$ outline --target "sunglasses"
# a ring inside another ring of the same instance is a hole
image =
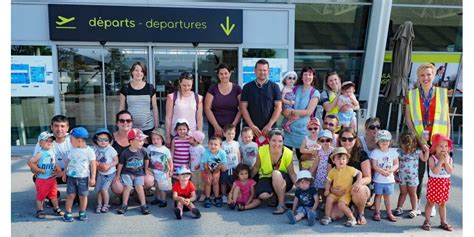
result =
[[[310,131],[316,131],[320,128],[315,127],[311,127],[307,129]]]
[[[368,126],[369,131],[370,130],[374,130],[376,129],[380,130],[381,128],[381,126],[379,125],[372,125]]]
[[[121,123],[131,123],[132,121],[132,119],[119,119],[118,121]]]
[[[111,141],[107,138],[97,138],[97,142],[108,142]]]
[[[332,127],[336,125],[334,123],[324,122],[324,125],[327,125]]]
[[[291,80],[296,80],[296,78],[294,77],[289,77],[286,79]]]
[[[318,140],[322,143],[330,143],[331,141],[331,139],[327,138],[329,139],[320,139]]]
[[[342,142],[348,142],[346,141],[353,142],[355,138],[353,137],[342,137],[340,138]]]

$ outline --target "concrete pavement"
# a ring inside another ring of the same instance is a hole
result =
[[[455,171],[451,178],[452,184],[450,198],[448,202],[448,222],[454,226],[456,232],[450,233],[436,227],[439,223],[439,215],[432,219],[433,229],[429,232],[425,231],[420,228],[424,218],[418,217],[414,219],[404,218],[395,223],[390,222],[384,219],[380,222],[371,221],[373,211],[367,210],[365,215],[368,220],[368,225],[349,228],[343,226],[343,221],[336,221],[327,226],[323,226],[317,223],[312,227],[307,226],[306,219],[294,225],[289,225],[285,215],[276,216],[271,214],[272,209],[264,205],[257,209],[240,212],[226,208],[219,208],[213,207],[209,209],[203,208],[201,203],[197,204],[202,213],[201,219],[196,220],[186,217],[179,221],[175,219],[170,199],[168,207],[162,208],[151,206],[152,215],[142,216],[138,205],[133,201],[129,201],[131,206],[125,216],[115,214],[115,210],[106,214],[93,214],[96,201],[95,192],[90,192],[88,210],[89,220],[84,222],[76,221],[72,223],[64,223],[60,217],[49,215],[52,210],[48,208],[45,209],[48,215],[46,219],[42,220],[35,219],[34,211],[35,188],[31,178],[31,174],[26,164],[27,158],[32,151],[24,148],[12,148],[11,178],[11,207],[11,228],[13,236],[114,236],[118,235],[131,236],[151,236],[216,235],[248,235],[252,236],[275,235],[314,235],[323,234],[329,236],[349,236],[353,235],[384,236],[400,235],[409,236],[462,236],[462,147],[456,147],[454,157]],[[398,186],[391,200],[394,208],[398,197]],[[64,198],[65,186],[61,185],[59,188]],[[404,206],[406,211],[409,207],[408,198]],[[77,217],[77,205],[73,211]],[[64,199],[60,207],[64,209]],[[148,201],[153,200],[149,196]],[[381,217],[385,217],[384,211]],[[23,154],[17,150],[22,150]]]

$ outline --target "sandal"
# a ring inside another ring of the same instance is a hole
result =
[[[63,216],[64,214],[64,213],[59,207],[55,209],[53,209],[53,214],[57,215],[58,216]]]
[[[239,204],[237,207],[238,211],[242,211],[246,210],[245,205]]]
[[[394,211],[394,215],[396,216],[400,216],[403,215],[403,209],[401,207],[397,207]]]
[[[272,213],[272,214],[276,215],[280,215],[285,213],[287,209],[283,206],[278,205],[274,210]]]
[[[357,221],[354,219],[349,219],[346,223],[345,221],[345,226],[348,227],[352,227],[357,224]]]
[[[446,223],[441,223],[441,225],[439,227],[444,230],[449,231],[450,231],[450,232],[454,230],[452,226],[450,224]]]
[[[409,217],[413,219],[414,218],[418,215],[417,214],[416,210],[411,210],[408,214]]]
[[[325,216],[320,220],[322,221],[320,221],[322,225],[327,225],[332,222],[332,220],[329,216]]]
[[[367,223],[367,221],[363,213],[359,213],[356,219],[357,219],[357,224],[360,225],[366,225]]]
[[[381,219],[380,213],[379,212],[375,212],[372,219],[375,221],[380,221]]]
[[[424,230],[429,231],[431,230],[431,225],[429,221],[425,220],[421,228]]]
[[[102,214],[103,213],[107,213],[109,211],[110,205],[103,205],[101,209]]]
[[[39,219],[44,219],[46,218],[46,214],[45,214],[44,210],[37,210],[36,213],[36,217]]]
[[[101,213],[101,210],[102,206],[101,205],[97,205],[96,207],[96,211],[94,212],[98,213]]]

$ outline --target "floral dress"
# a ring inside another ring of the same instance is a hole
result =
[[[419,155],[422,151],[417,149],[415,152],[407,154],[401,149],[396,149],[399,154],[399,170],[396,176],[397,181],[400,185],[404,185],[412,187],[417,187],[419,183],[418,176],[418,163]]]
[[[320,159],[315,176],[315,181],[313,186],[318,189],[320,189],[325,188],[325,184],[328,171],[327,170],[328,163],[328,159],[330,155],[334,149],[332,146],[328,151],[324,151],[323,149],[320,149],[319,154]]]

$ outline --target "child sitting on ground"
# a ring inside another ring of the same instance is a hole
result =
[[[46,197],[49,197],[53,206],[53,214],[61,216],[64,214],[58,205],[56,175],[61,174],[61,170],[56,162],[53,150],[52,149],[52,144],[55,139],[54,135],[46,131],[39,134],[38,141],[41,150],[34,155],[28,162],[28,165],[33,173],[38,174],[35,181],[36,191],[36,217],[43,220],[46,216],[43,208]]]
[[[239,164],[236,169],[235,174],[234,172],[235,179],[228,198],[228,205],[230,209],[235,209],[236,205],[239,211],[242,211],[248,209],[249,205],[253,202],[254,198],[255,190],[255,186],[256,182],[253,179],[249,178],[250,172],[251,171],[248,165],[243,164]]]
[[[313,226],[315,222],[316,215],[316,211],[318,206],[318,196],[317,191],[311,184],[313,180],[311,173],[307,170],[302,170],[298,172],[296,185],[297,187],[294,198],[293,202],[292,211],[286,213],[289,220],[290,224],[294,224],[299,221],[305,217],[307,217],[309,226]]]
[[[164,146],[166,142],[165,137],[165,131],[161,128],[156,128],[150,132],[151,144],[147,148],[147,152],[149,156],[150,160],[150,166],[154,176],[155,190],[155,199],[149,204],[153,205],[157,205],[162,208],[167,206],[166,195],[166,191],[171,190],[171,179],[172,175],[173,167],[172,159],[170,150],[165,146]]]
[[[202,157],[205,150],[204,146],[202,144],[206,135],[202,131],[196,130],[189,134],[190,150],[190,168],[192,172],[192,179],[195,186],[198,192],[200,192],[200,196],[199,200],[200,202],[204,201],[205,197],[204,190],[204,184],[202,176],[201,163]]]
[[[71,222],[74,220],[72,214],[72,206],[77,193],[79,197],[80,204],[79,211],[79,220],[82,221],[89,220],[86,211],[88,198],[89,186],[95,186],[96,174],[96,158],[94,150],[85,143],[89,136],[88,131],[82,127],[76,127],[70,133],[72,149],[69,154],[69,158],[66,162],[65,167],[66,172],[64,172],[62,178],[65,183],[67,179],[67,195],[65,209],[66,211],[63,217],[66,222]]]
[[[97,200],[96,213],[107,213],[110,207],[109,202],[109,189],[115,176],[116,170],[116,166],[118,163],[118,155],[115,149],[111,146],[112,140],[112,136],[110,132],[105,128],[98,128],[93,138],[93,141],[96,146],[94,148],[96,156],[97,166],[98,172],[96,185],[95,190],[97,193]]]
[[[219,180],[221,172],[224,170],[224,164],[227,163],[225,151],[221,149],[221,145],[222,141],[221,138],[213,136],[214,137],[209,138],[208,147],[203,154],[201,162],[201,166],[203,171],[203,178],[205,181],[205,193],[206,197],[204,201],[204,208],[210,208],[212,204],[210,198],[211,190],[211,186],[215,197],[215,207],[222,207],[222,197],[219,196]]]
[[[224,135],[226,139],[222,144],[222,149],[226,152],[227,163],[225,163],[223,172],[221,172],[220,179],[221,190],[223,202],[227,204],[227,187],[231,187],[233,185],[235,169],[240,162],[241,164],[241,157],[239,147],[239,143],[234,140],[235,136],[236,128],[233,124],[229,124],[224,127]]]
[[[248,127],[245,127],[242,129],[241,136],[240,151],[242,159],[242,163],[248,165],[251,170],[256,161],[256,157],[258,152],[258,144],[252,141],[254,137],[253,131]]]
[[[173,199],[175,202],[175,207],[174,212],[178,220],[182,219],[184,208],[187,210],[191,210],[192,216],[193,218],[197,219],[201,217],[200,211],[195,207],[193,203],[196,199],[196,190],[194,185],[192,181],[190,180],[191,176],[191,170],[185,166],[181,166],[176,172],[179,181],[175,183],[173,187]]]
[[[339,120],[339,124],[343,127],[351,127],[356,130],[357,126],[356,119],[354,111],[359,109],[359,103],[354,95],[355,91],[355,84],[350,81],[344,81],[341,86],[341,95],[339,95],[337,102],[337,106],[339,110],[338,116]]]
[[[351,199],[351,191],[354,181],[354,177],[356,177],[356,182],[361,182],[362,178],[361,172],[353,167],[347,165],[350,158],[350,155],[344,147],[337,147],[330,156],[330,158],[335,165],[329,172],[327,178],[324,195],[326,196],[325,216],[321,220],[321,225],[328,225],[332,220],[330,216],[334,204],[338,205],[338,207],[348,219],[344,226],[353,227],[357,222],[349,206]]]

